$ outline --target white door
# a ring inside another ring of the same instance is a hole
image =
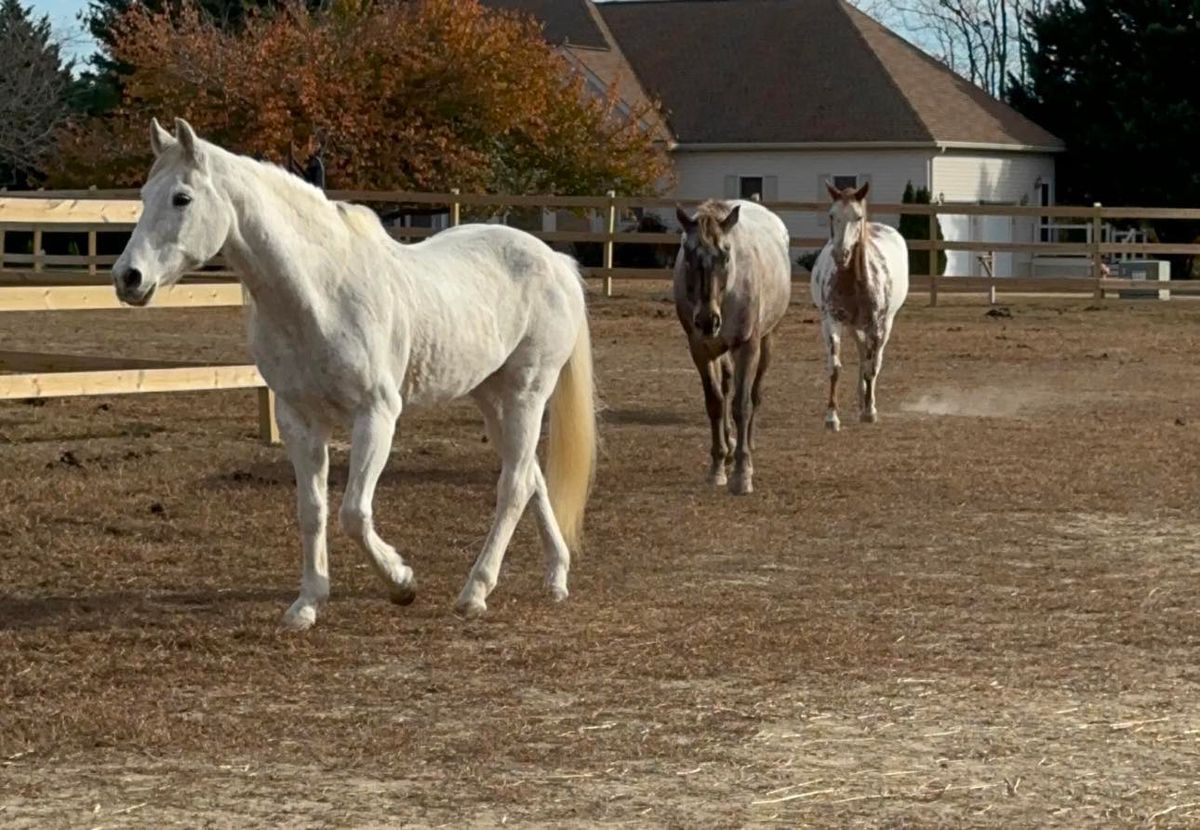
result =
[[[971,217],[959,214],[945,214],[939,216],[943,236],[946,241],[969,241],[971,237]],[[973,252],[954,250],[948,250],[946,268],[943,275],[952,276],[968,276],[974,273],[971,269],[974,256]]]
[[[971,241],[1010,243],[1014,240],[1013,217],[979,215],[972,217]],[[972,269],[969,273],[974,276],[988,276],[988,270],[984,262],[990,260],[991,275],[997,277],[1012,277],[1014,273],[1013,252],[988,252],[971,252],[971,261]]]

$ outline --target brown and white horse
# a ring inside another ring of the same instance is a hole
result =
[[[833,432],[840,429],[836,398],[841,365],[841,329],[848,325],[854,332],[860,356],[860,373],[858,392],[861,421],[871,424],[877,420],[875,400],[876,383],[895,316],[905,301],[908,289],[908,254],[905,240],[893,227],[869,221],[867,211],[868,183],[857,189],[838,190],[827,182],[826,186],[833,201],[830,211],[833,235],[821,252],[812,270],[811,285],[813,301],[822,314],[822,334],[827,353],[830,383],[826,425]]]
[[[674,271],[674,296],[677,314],[688,339],[691,355],[700,375],[712,431],[711,464],[707,479],[716,486],[728,484],[731,494],[752,493],[753,418],[761,400],[761,382],[770,361],[772,333],[789,306],[791,287],[788,230],[777,216],[757,203],[746,201],[721,202],[708,201],[691,217],[679,207],[676,215],[684,232]],[[732,417],[737,429],[736,445],[730,445],[730,385],[732,381]],[[726,464],[733,459],[732,477],[727,477]]]

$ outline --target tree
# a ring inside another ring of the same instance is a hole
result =
[[[92,37],[102,48],[90,59],[95,71],[89,74],[90,111],[101,112],[109,110],[119,102],[123,78],[133,68],[114,57],[113,50],[118,36],[119,22],[124,15],[135,7],[158,13],[173,14],[185,7],[172,0],[90,0],[82,17]],[[194,0],[196,6],[205,18],[221,29],[237,31],[252,12],[260,10],[273,11],[284,5],[283,0]],[[314,10],[326,5],[325,0],[305,0],[308,7]]]
[[[952,70],[996,97],[1004,98],[1013,78],[1023,81],[1028,75],[1021,44],[1026,38],[1026,23],[1031,15],[1039,15],[1046,5],[1046,0],[869,0],[862,0],[861,7],[885,23],[914,38],[918,45],[938,58]]]
[[[1200,202],[1200,91],[1192,80],[1200,74],[1200,1],[1148,2],[1141,0],[1056,0],[1039,16],[1030,18],[1026,60],[1029,67],[1029,81],[1014,86],[1009,100],[1020,111],[1064,139],[1068,150],[1057,166],[1058,201],[1088,204],[1097,201],[1113,205],[1194,206]],[[1158,238],[1165,242],[1192,242],[1200,228],[1196,222],[1155,222]]]
[[[59,44],[54,37],[47,17],[35,18],[29,9],[21,6],[19,0],[1,0],[0,5],[0,186],[28,187],[39,179],[55,143],[56,132],[69,118],[69,98],[73,83],[70,65],[63,62]]]
[[[151,160],[145,134],[150,117],[186,116],[202,135],[236,151],[284,162],[292,145],[307,146],[317,134],[324,138],[328,185],[333,188],[444,190],[456,185],[464,190],[576,193],[614,189],[629,193],[649,191],[667,170],[666,154],[640,126],[643,111],[620,115],[615,92],[600,100],[585,93],[582,81],[545,42],[532,18],[485,9],[477,0],[415,0],[377,5],[346,2],[315,12],[294,1],[272,13],[250,11],[235,31],[217,24],[192,3],[169,14],[134,5],[113,24],[109,58],[131,68],[123,83],[122,102],[112,113],[92,119],[65,135],[59,182],[129,185],[142,181]]]
[[[906,240],[929,240],[929,216],[924,214],[909,214],[901,213],[899,223],[899,231]],[[910,275],[929,275],[929,250],[910,250],[908,254]],[[911,180],[907,185],[902,197],[902,204],[931,204],[931,192],[925,187],[914,189]],[[939,249],[936,275],[944,274],[947,264],[947,253]],[[940,219],[936,225],[936,238],[940,240],[944,239]]]

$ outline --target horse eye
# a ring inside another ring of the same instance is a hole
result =
[[[172,205],[176,207],[184,207],[191,203],[192,199],[187,193],[176,193],[172,199]]]

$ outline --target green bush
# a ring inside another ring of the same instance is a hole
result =
[[[900,214],[899,231],[906,240],[918,240],[929,241],[929,219],[927,215],[919,214]],[[909,250],[909,275],[929,275],[929,250]],[[902,204],[931,204],[931,195],[928,189],[923,187],[915,190],[910,180],[907,185],[902,198]],[[946,251],[939,250],[936,273],[940,275],[945,273],[947,262]],[[941,240],[945,239],[939,220],[936,227],[936,239]]]
[[[798,256],[796,262],[798,265],[811,273],[815,264],[816,260],[820,254],[820,250],[813,250],[802,253]]]

